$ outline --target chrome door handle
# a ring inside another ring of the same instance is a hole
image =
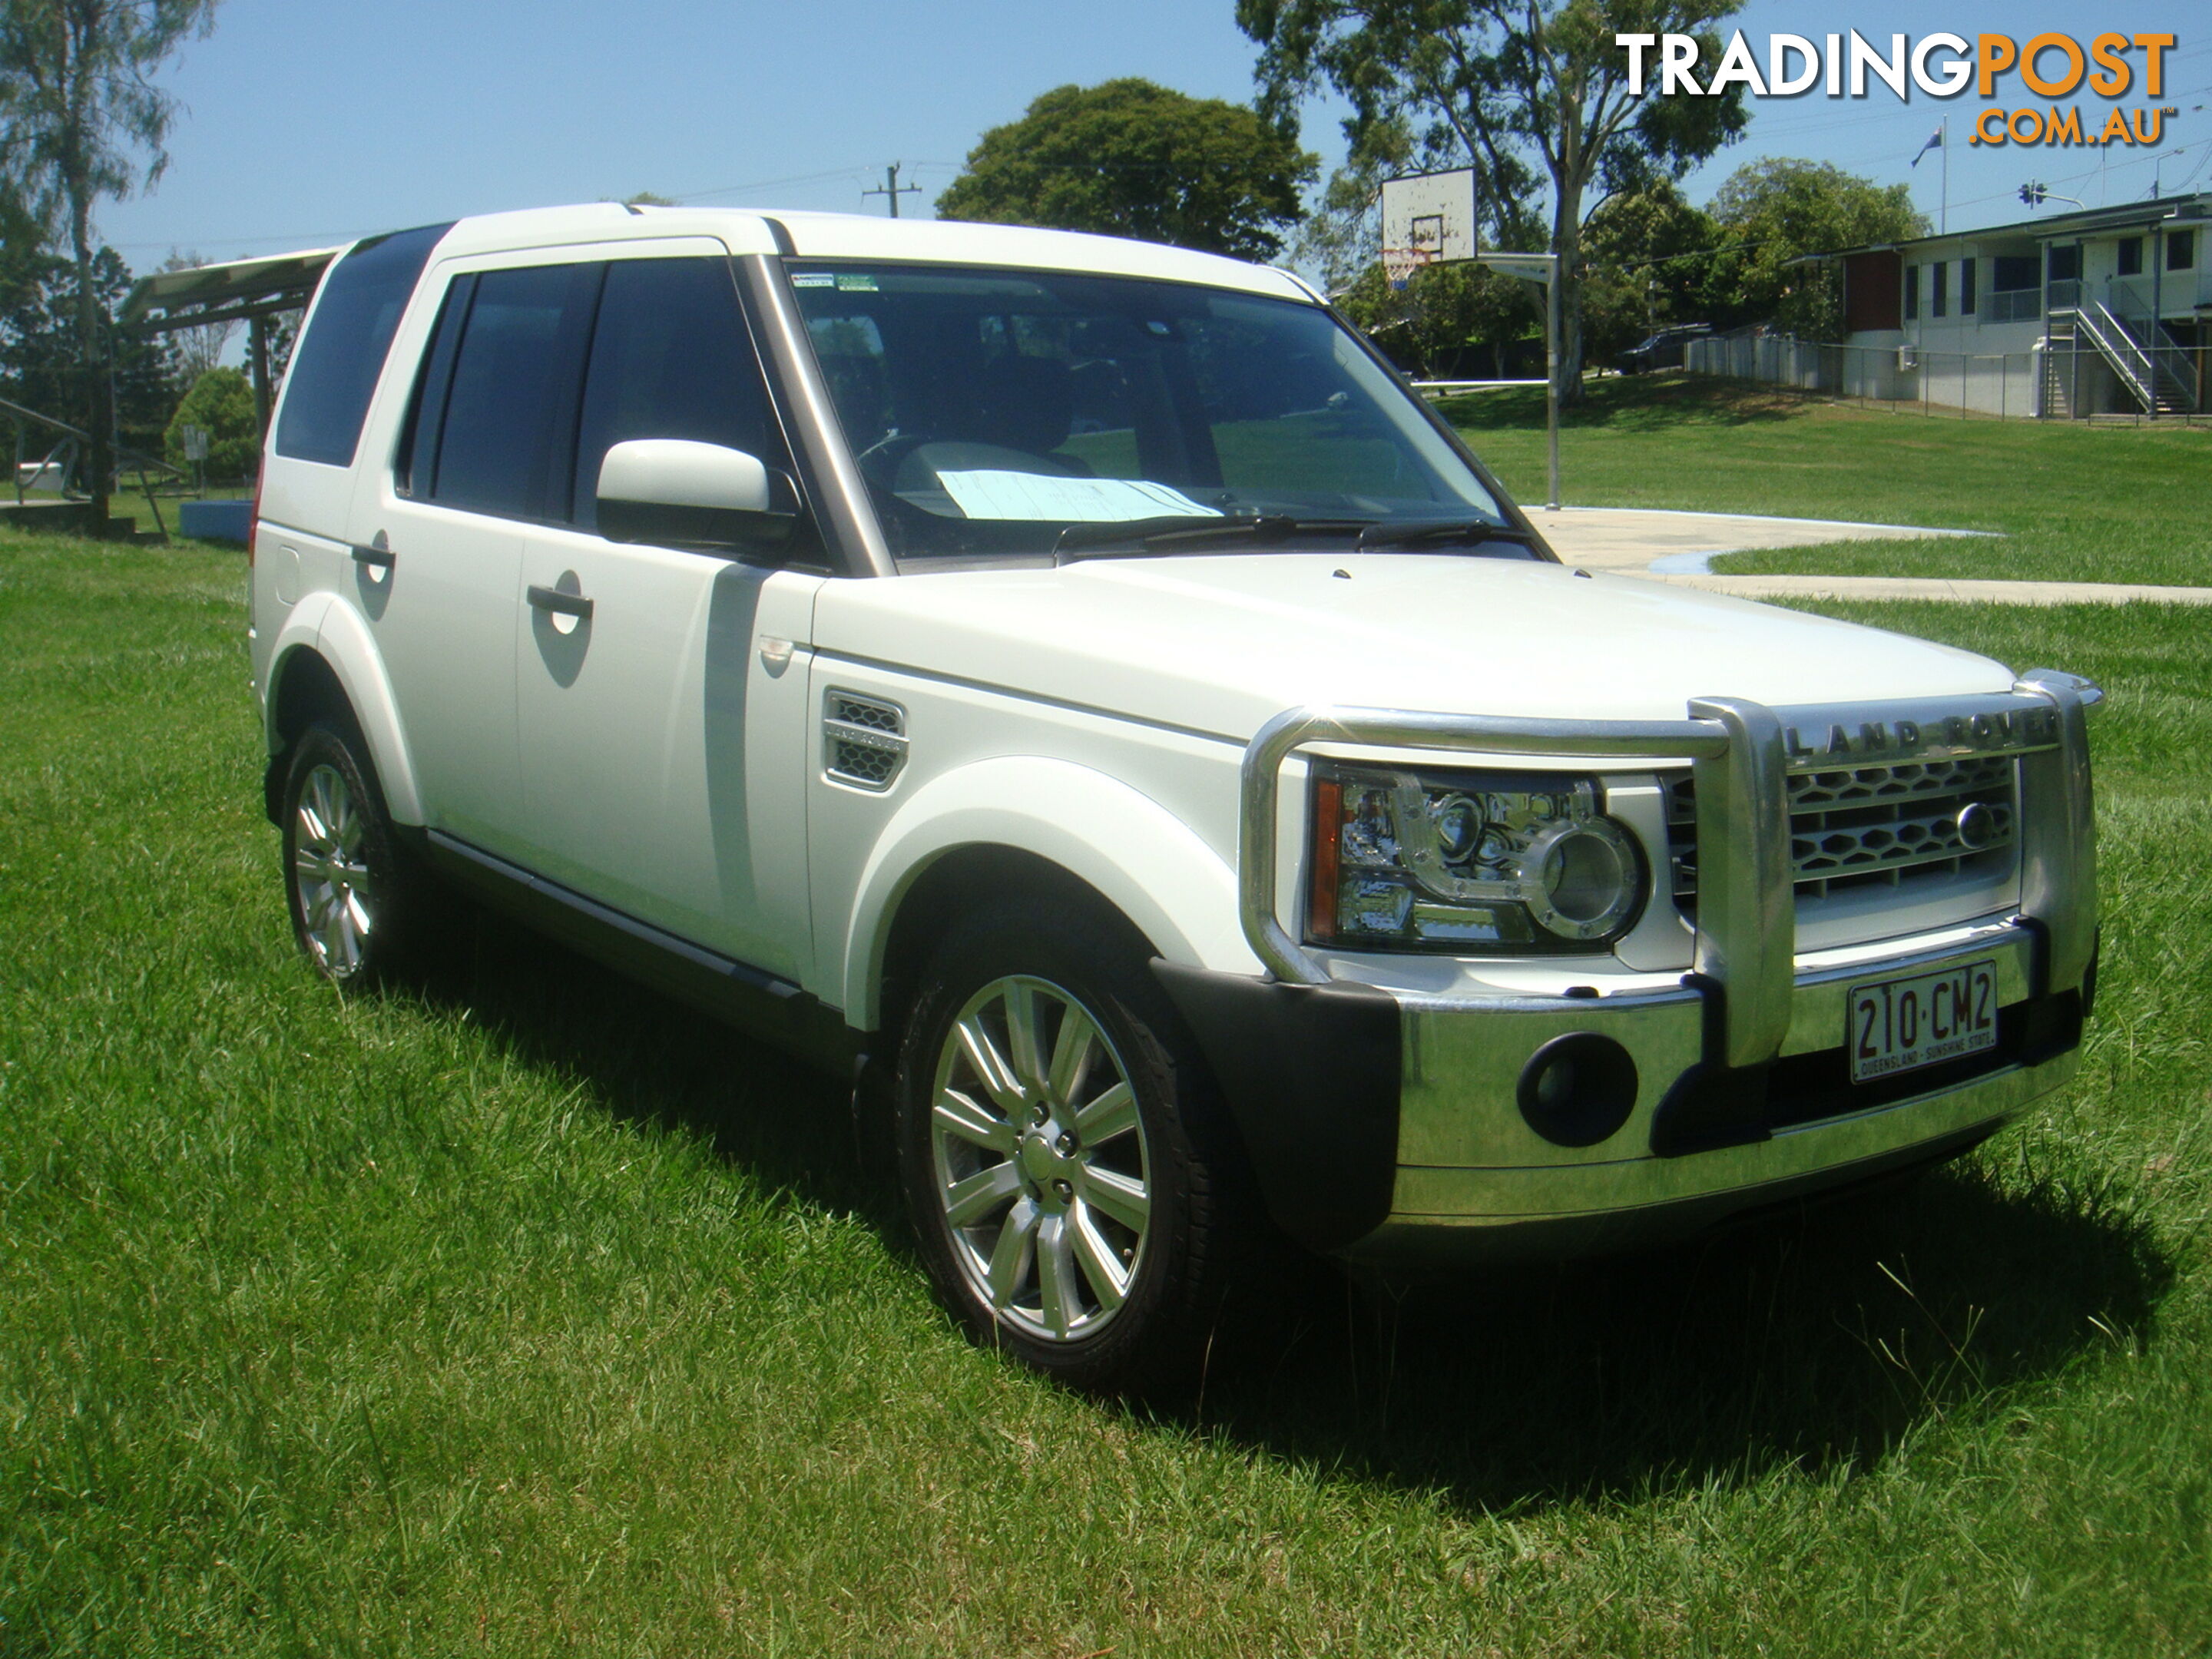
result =
[[[532,606],[546,611],[570,616],[587,622],[593,615],[594,601],[590,598],[539,585],[531,585],[527,589],[528,602]]]

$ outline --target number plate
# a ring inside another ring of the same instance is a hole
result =
[[[1918,975],[1858,985],[1850,990],[1846,1039],[1853,1083],[1873,1081],[1909,1070],[1956,1059],[1994,1047],[1998,1034],[1995,963],[1984,960]]]

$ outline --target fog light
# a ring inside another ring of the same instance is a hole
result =
[[[1583,1032],[1559,1036],[1540,1048],[1525,1066],[1518,1083],[1518,1104],[1525,1121],[1536,1133],[1557,1146],[1579,1147],[1595,1145],[1619,1132],[1633,1109],[1638,1089],[1638,1074],[1632,1058],[1620,1043],[1600,1034]]]

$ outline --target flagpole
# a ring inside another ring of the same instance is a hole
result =
[[[1948,234],[1948,114],[1939,125],[1940,148],[1942,155],[1942,198],[1939,218],[1939,234]]]

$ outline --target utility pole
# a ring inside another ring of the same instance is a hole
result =
[[[896,161],[887,165],[885,186],[872,187],[863,191],[863,197],[884,196],[888,198],[890,216],[895,219],[900,217],[899,197],[903,193],[921,194],[921,187],[911,185],[901,186],[897,181],[902,165]]]

